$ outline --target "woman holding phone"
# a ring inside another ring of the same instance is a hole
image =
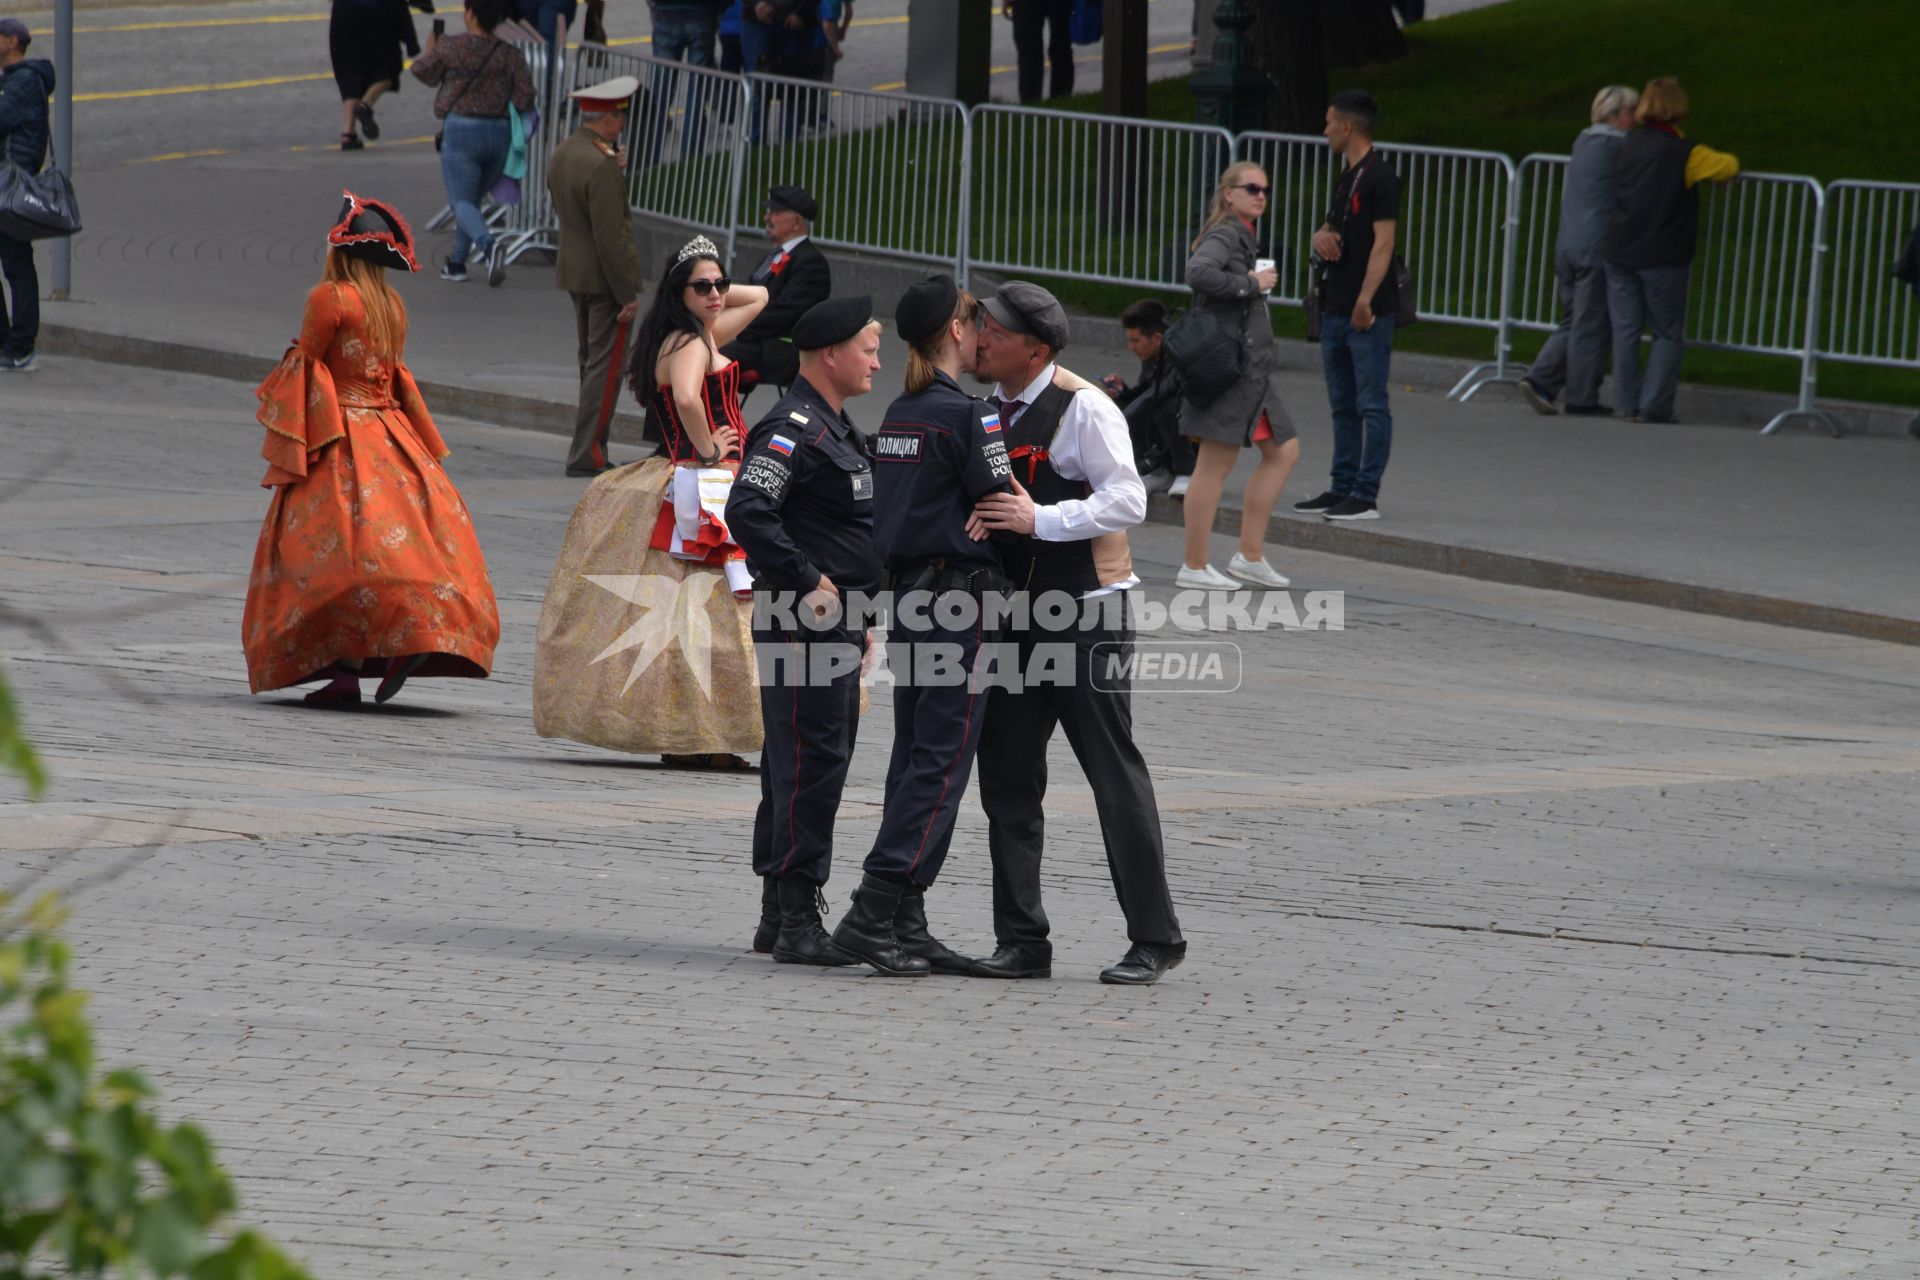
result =
[[[1204,407],[1186,399],[1181,406],[1181,431],[1198,442],[1198,453],[1184,501],[1185,556],[1175,582],[1181,587],[1225,591],[1244,589],[1242,584],[1284,589],[1290,581],[1267,564],[1263,552],[1266,529],[1300,451],[1297,433],[1280,399],[1278,366],[1266,298],[1277,280],[1273,263],[1257,258],[1256,225],[1266,211],[1270,189],[1266,172],[1256,164],[1241,161],[1223,172],[1207,219],[1193,245],[1185,277],[1197,304],[1213,314],[1223,333],[1245,344],[1248,359],[1244,377]],[[1224,575],[1210,564],[1209,545],[1221,493],[1242,448],[1256,447],[1261,455],[1244,493],[1239,547]]]

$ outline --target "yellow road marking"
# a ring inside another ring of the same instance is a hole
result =
[[[125,33],[322,22],[329,20],[329,13],[237,18],[220,18],[173,21],[156,21],[96,26],[79,26],[74,29],[75,35],[90,34]],[[852,24],[855,28],[908,23],[908,16],[902,15],[893,17],[857,19]],[[651,36],[619,38],[609,42],[609,47],[622,47],[651,43]],[[568,47],[579,48],[579,42],[574,41]]]
[[[261,78],[220,83],[184,85],[126,91],[83,93],[73,95],[76,102],[117,101],[197,93],[230,91],[329,80],[333,78],[330,73],[319,73]]]
[[[135,164],[156,163],[174,161],[186,159],[227,155],[229,152],[222,150],[205,150],[169,153],[137,159],[129,162]]]
[[[391,147],[426,144],[433,141],[432,134],[414,138],[396,140],[374,144],[372,149],[377,150]],[[338,143],[332,144],[304,144],[289,146],[288,151],[296,153],[318,151],[328,151],[337,149]],[[225,154],[215,152],[211,153],[187,153],[179,156],[167,157],[154,157],[154,159],[172,159],[185,158],[192,154]]]
[[[1151,55],[1190,50],[1190,43],[1183,42],[1150,47],[1146,52]],[[873,92],[898,92],[906,89],[906,81],[894,81],[871,86]],[[995,76],[1015,73],[1018,67],[1014,65],[991,67],[988,75]],[[1099,54],[1087,57],[1076,59],[1076,65],[1090,65],[1103,61]]]

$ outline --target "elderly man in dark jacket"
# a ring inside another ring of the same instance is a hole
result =
[[[1598,92],[1590,110],[1591,125],[1576,138],[1565,177],[1555,258],[1556,291],[1560,307],[1560,321],[1520,383],[1521,394],[1536,411],[1549,416],[1558,412],[1554,402],[1565,388],[1565,412],[1580,417],[1607,413],[1597,400],[1612,338],[1607,300],[1604,249],[1614,201],[1614,160],[1632,124],[1640,93],[1629,86],[1611,85]]]
[[[56,82],[51,62],[25,56],[32,39],[28,28],[16,18],[0,18],[0,153],[29,173],[38,173],[45,161],[49,142],[49,101]],[[39,323],[39,287],[31,243],[0,234],[0,267],[11,302],[11,316],[5,300],[0,300],[0,372],[22,372],[32,370]]]

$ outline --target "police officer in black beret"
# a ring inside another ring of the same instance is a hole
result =
[[[894,683],[894,738],[880,829],[866,861],[862,893],[877,903],[897,896],[896,913],[855,911],[844,917],[834,935],[836,945],[887,974],[970,973],[974,961],[945,947],[928,930],[923,898],[945,859],[980,739],[988,692],[972,678],[978,656],[998,643],[998,626],[983,597],[1011,591],[990,542],[967,532],[976,501],[1008,487],[1011,473],[998,414],[962,390],[958,381],[977,344],[977,301],[942,274],[911,286],[894,313],[898,332],[909,345],[904,394],[890,405],[875,437],[875,543],[886,567],[893,602],[888,649]],[[952,611],[935,610],[936,599]]]
[[[878,368],[879,329],[869,297],[821,301],[798,319],[792,335],[800,354],[798,374],[790,390],[752,427],[724,515],[733,538],[745,551],[756,589],[754,630],[765,738],[761,766],[762,795],[753,833],[754,870],[773,880],[780,919],[772,954],[778,962],[830,966],[856,963],[834,947],[823,927],[817,904],[830,871],[834,822],[855,744],[866,630],[858,599],[873,596],[882,570],[873,545],[874,476],[868,441],[844,414],[845,401],[869,391]]]

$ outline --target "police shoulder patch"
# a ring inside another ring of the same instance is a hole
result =
[[[789,412],[788,416],[790,420],[802,425],[808,424],[811,420],[809,415],[796,410]]]
[[[791,476],[791,469],[775,455],[759,454],[748,459],[739,474],[736,483],[760,491],[776,501],[780,499]]]

